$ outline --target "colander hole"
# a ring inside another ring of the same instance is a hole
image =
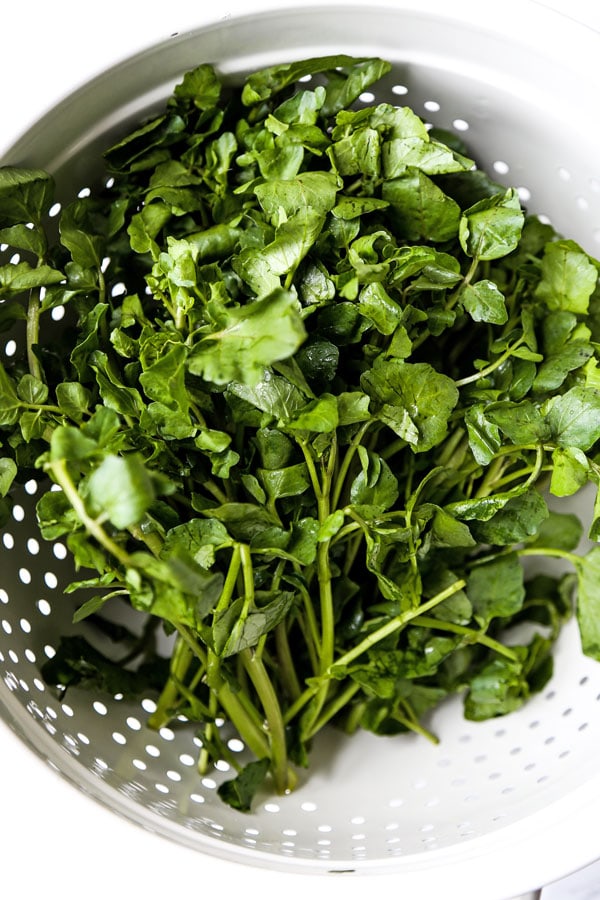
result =
[[[301,810],[305,812],[313,812],[317,810],[317,804],[310,801],[306,801],[301,804]]]
[[[74,712],[72,708],[67,704],[62,702],[61,707],[61,708],[64,714],[65,715],[70,718],[74,716]]]
[[[517,188],[518,195],[519,193],[520,200],[524,203],[528,202],[531,198],[531,192],[526,186],[521,186]]]
[[[439,102],[434,100],[428,100],[423,103],[425,109],[429,112],[436,112],[440,111],[441,107]]]
[[[85,198],[90,196],[91,194],[91,189],[88,187],[84,187],[79,190],[77,197],[81,198]]]
[[[55,573],[51,571],[49,571],[44,574],[44,582],[49,589],[53,590],[57,588],[58,584],[58,579]]]
[[[4,589],[0,589],[0,602],[4,604],[8,604],[9,600],[9,597],[7,593]]]
[[[60,542],[55,542],[53,546],[53,553],[56,558],[62,560],[66,559],[67,553],[67,549],[65,545]]]
[[[42,615],[48,617],[51,613],[51,605],[46,599],[42,598],[37,601],[37,606],[38,610]]]
[[[216,782],[212,778],[204,777],[202,780],[202,785],[208,789],[211,790],[215,790],[217,786]]]
[[[136,768],[141,771],[145,771],[147,769],[147,765],[144,761],[137,758],[132,759],[132,765]]]
[[[64,318],[65,310],[63,306],[56,306],[51,311],[51,318],[56,322],[60,321]]]
[[[391,90],[394,95],[401,96],[405,96],[408,92],[408,88],[401,84],[397,84],[393,86]]]
[[[571,181],[571,174],[569,170],[562,166],[558,167],[558,174],[560,179],[564,181]]]
[[[122,733],[118,732],[112,732],[112,738],[114,742],[122,746],[126,745],[127,741],[126,737]]]
[[[38,490],[38,482],[34,479],[30,479],[25,483],[24,487],[26,492],[31,496],[35,495]]]
[[[37,555],[39,552],[40,546],[38,541],[34,538],[29,538],[27,542],[27,548],[28,552],[32,555]]]
[[[168,786],[164,785],[165,784],[158,782],[160,783],[155,783],[155,789],[160,793],[165,794],[169,794],[169,790]]]
[[[9,550],[13,549],[15,544],[13,535],[9,532],[3,533],[3,543],[5,548]]]
[[[25,656],[28,661],[32,664],[36,664],[36,656],[34,652],[29,648],[25,648]]]
[[[54,217],[58,216],[61,210],[61,205],[59,202],[55,202],[50,208],[49,213],[48,213],[50,217]]]
[[[78,731],[77,736],[80,742],[86,745],[90,745],[90,740],[88,736],[84,733],[83,732],[79,732]]]
[[[149,698],[145,698],[141,701],[141,705],[144,711],[150,714],[156,711],[156,702]]]
[[[169,779],[174,782],[179,782],[183,779],[180,773],[174,770],[168,770],[166,774]]]
[[[219,771],[224,772],[228,772],[231,767],[227,761],[223,760],[218,760],[214,763],[214,767]]]
[[[20,261],[21,257],[19,253],[14,253],[16,254],[13,254],[9,261],[11,265],[17,265]]]
[[[359,96],[360,101],[366,104],[371,104],[376,100],[375,96],[372,92],[366,91]]]
[[[25,512],[23,508],[20,504],[14,504],[12,511],[13,518],[18,522],[22,522],[25,517]]]
[[[115,298],[126,294],[127,290],[126,285],[122,282],[118,282],[112,286],[111,291],[111,296]]]
[[[17,665],[19,661],[19,658],[17,653],[12,649],[10,649],[9,652],[9,657],[14,664]]]
[[[269,802],[264,805],[264,808],[266,812],[273,813],[279,813],[280,811],[280,807],[279,805],[275,803]]]
[[[95,712],[99,715],[104,716],[107,714],[108,710],[105,704],[101,701],[95,700],[92,705]]]
[[[244,752],[245,747],[244,743],[240,739],[236,738],[232,738],[227,742],[227,746],[229,750],[236,753]]]
[[[5,344],[4,352],[6,356],[10,357],[15,355],[17,349],[17,345],[15,341],[11,339]]]
[[[43,682],[38,678],[36,678],[38,677],[34,678],[33,683],[37,690],[41,693],[45,692],[45,686]]]
[[[190,798],[193,802],[201,804],[205,802],[205,798],[201,795],[197,793],[192,793],[191,795],[190,793]]]
[[[159,730],[159,734],[162,739],[166,741],[174,741],[175,735],[171,728],[164,727]]]
[[[179,760],[182,765],[189,767],[193,766],[195,763],[194,757],[186,753],[184,753],[179,756]]]
[[[469,123],[466,120],[459,118],[453,120],[453,127],[458,131],[463,132],[468,131],[470,127]]]
[[[51,645],[47,643],[44,647],[44,652],[48,659],[52,659],[55,656],[56,652],[55,648]]]
[[[31,573],[26,567],[20,567],[18,574],[19,579],[22,583],[26,585],[30,584],[32,579]]]
[[[10,624],[7,620],[2,620],[1,624],[2,628],[7,635],[10,635],[12,632],[12,628]]]
[[[510,171],[510,167],[505,161],[501,160],[497,160],[493,162],[492,167],[497,174],[506,175]]]
[[[154,758],[158,758],[160,756],[160,752],[159,748],[154,745],[148,744],[145,748],[146,753],[150,756]]]

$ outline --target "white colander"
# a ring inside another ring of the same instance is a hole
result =
[[[216,786],[228,776],[226,762],[202,779],[195,768],[198,746],[193,730],[182,723],[155,734],[144,725],[154,697],[135,703],[71,689],[61,703],[44,684],[38,671],[63,634],[72,632],[72,607],[61,591],[74,577],[63,543],[41,541],[34,516],[35,484],[26,485],[0,538],[0,715],[29,746],[89,795],[127,818],[190,848],[190,870],[200,868],[192,850],[201,851],[251,891],[263,884],[287,893],[358,897],[370,890],[423,900],[440,896],[468,900],[501,900],[536,889],[600,856],[596,811],[600,800],[600,665],[582,656],[576,627],[567,628],[558,645],[553,681],[520,712],[482,724],[464,721],[460,702],[449,702],[434,714],[430,727],[441,739],[437,747],[411,734],[389,738],[327,734],[316,746],[309,775],[289,797],[262,797],[252,815],[234,812],[217,797]],[[408,104],[430,122],[459,133],[480,165],[498,180],[516,186],[530,211],[548,217],[561,232],[600,256],[600,74],[600,35],[531,1],[505,2],[496,19],[473,3],[399,2],[376,6],[345,5],[265,9],[251,16],[229,17],[179,34],[123,61],[74,92],[20,136],[0,162],[47,167],[55,174],[63,199],[70,199],[97,179],[99,152],[119,133],[159,106],[185,70],[208,60],[233,79],[261,66],[294,58],[340,52],[381,56],[393,63],[393,71],[378,88],[376,99]],[[0,360],[18,352],[15,335],[1,335]]]

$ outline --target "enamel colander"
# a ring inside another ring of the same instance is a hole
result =
[[[156,698],[149,694],[137,702],[72,689],[60,700],[43,682],[39,669],[54,653],[60,636],[76,630],[63,588],[74,578],[65,544],[41,540],[35,518],[36,484],[30,481],[15,498],[12,519],[0,534],[0,714],[29,747],[95,800],[145,828],[185,845],[193,866],[201,853],[220,860],[251,885],[256,870],[280,872],[289,897],[297,889],[324,897],[335,889],[352,898],[373,890],[411,898],[460,897],[464,900],[502,900],[537,889],[600,856],[596,814],[600,798],[600,664],[582,656],[575,624],[566,628],[559,642],[552,681],[519,712],[483,723],[465,722],[459,700],[436,710],[430,727],[441,738],[437,747],[412,734],[393,737],[325,735],[315,747],[310,773],[288,797],[262,797],[251,815],[230,810],[216,795],[220,781],[230,776],[225,760],[204,778],[197,773],[198,737],[184,721],[154,733],[144,724]],[[29,128],[4,155],[0,162],[45,167],[54,173],[64,201],[91,187],[102,175],[98,162],[102,149],[133,124],[158,109],[182,74],[200,62],[211,62],[230,79],[274,62],[338,52],[386,57],[394,67],[366,100],[407,104],[428,121],[460,134],[481,166],[499,181],[517,187],[524,204],[595,255],[600,255],[600,68],[600,34],[533,1],[506,3],[496,17],[478,18],[475,4],[407,3],[274,8],[249,15],[224,18],[172,37],[118,63],[78,89]],[[0,334],[0,360],[20,352],[19,334]],[[587,499],[577,496],[570,502],[585,520]],[[245,752],[234,740],[231,750]]]

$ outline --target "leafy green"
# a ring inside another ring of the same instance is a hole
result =
[[[41,537],[66,542],[76,576],[64,593],[75,602],[72,628],[42,673],[61,694],[77,686],[101,693],[157,692],[151,729],[185,717],[201,739],[199,771],[226,757],[237,773],[217,789],[225,802],[247,813],[263,788],[284,794],[295,785],[294,765],[308,766],[313,738],[326,726],[391,735],[412,731],[428,738],[429,713],[449,696],[461,694],[466,718],[477,721],[515,711],[551,678],[554,645],[566,620],[575,617],[584,653],[599,661],[600,412],[598,263],[580,246],[522,209],[517,190],[499,185],[476,165],[456,136],[426,124],[410,107],[368,101],[367,93],[391,68],[385,60],[335,55],[271,66],[231,85],[207,62],[184,74],[161,111],[119,138],[103,155],[107,175],[92,192],[62,203],[56,216],[53,176],[38,169],[0,167],[0,331],[14,335],[17,350],[0,364],[0,525],[7,523],[19,491],[33,477],[39,485],[36,512]],[[560,504],[592,488],[590,522]],[[156,656],[158,627],[174,641],[169,659]],[[120,624],[122,604],[140,621],[139,638]],[[226,746],[233,730],[247,748],[239,759]],[[107,654],[93,647],[96,632],[115,644]],[[526,624],[529,643],[516,644],[514,627]],[[60,306],[65,314],[61,327],[47,318]]]

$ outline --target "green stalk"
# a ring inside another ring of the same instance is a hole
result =
[[[478,643],[513,661],[517,659],[513,650],[480,631],[448,621],[426,616],[418,616],[412,624],[462,635],[468,639],[470,643]]]
[[[280,705],[272,683],[264,664],[257,654],[248,649],[244,649],[240,653],[242,661],[264,709],[268,730],[272,768],[272,772],[277,792],[283,795],[289,788],[287,749],[284,723]]]
[[[148,717],[148,724],[150,728],[158,730],[172,720],[177,703],[180,697],[179,686],[183,683],[194,655],[192,650],[182,637],[178,636],[171,658],[170,667],[170,674],[159,698],[156,710]]]

